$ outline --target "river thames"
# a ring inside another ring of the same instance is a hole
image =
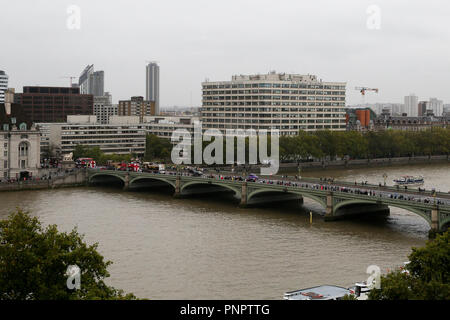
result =
[[[268,206],[261,208],[239,208],[236,201],[228,197],[215,196],[175,199],[169,193],[145,191],[125,192],[120,189],[97,187],[82,187],[63,189],[0,193],[0,219],[4,218],[17,207],[30,211],[45,224],[57,224],[60,230],[69,231],[76,226],[89,244],[98,242],[100,252],[107,260],[111,260],[109,284],[142,298],[157,299],[281,299],[284,292],[316,285],[331,284],[347,287],[367,278],[366,270],[369,265],[378,265],[383,273],[406,262],[412,246],[423,246],[427,238],[429,226],[421,217],[401,209],[391,208],[391,216],[385,219],[324,222],[321,217],[323,207],[305,198],[305,209],[294,206]],[[388,175],[387,181],[390,185],[393,178],[403,175],[423,175],[426,189],[433,187],[444,192],[450,191],[450,163],[442,164],[304,172],[305,177],[333,177],[339,180],[375,183],[383,182],[383,173]],[[312,225],[309,218],[309,209],[314,211]]]

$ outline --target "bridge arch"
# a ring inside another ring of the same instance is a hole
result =
[[[199,185],[207,186],[208,185],[212,185],[222,187],[228,189],[232,191],[237,195],[240,195],[241,189],[237,187],[224,183],[220,183],[212,181],[192,181],[183,184],[180,189],[180,193],[183,193],[183,190],[190,186]]]
[[[124,177],[120,175],[111,173],[107,173],[99,172],[100,173],[95,173],[91,175],[90,176],[89,174],[88,181],[90,184],[98,182],[107,182],[109,182],[104,180],[102,181],[102,177],[105,178],[107,178],[107,180],[111,181],[111,177],[112,178],[123,183],[121,184],[125,185],[126,182]]]
[[[154,176],[138,176],[130,180],[129,185],[131,187],[138,181],[150,180],[151,181],[159,181],[164,182],[169,185],[173,187],[174,189],[176,188],[175,181],[173,181],[166,179],[162,177]]]
[[[439,225],[440,230],[446,231],[446,230],[450,228],[450,212],[448,212],[445,214],[445,218],[441,213],[440,222],[440,227]]]
[[[247,197],[247,201],[248,201],[256,195],[258,194],[265,193],[271,193],[275,192],[282,193],[286,194],[287,193],[299,195],[305,198],[311,199],[312,200],[318,203],[324,208],[326,208],[326,199],[319,196],[305,192],[295,190],[283,189],[258,189],[249,193]]]
[[[339,209],[349,205],[356,204],[378,204],[385,205],[391,207],[395,207],[406,210],[410,212],[414,213],[425,219],[428,224],[431,225],[431,216],[426,214],[425,212],[417,208],[412,207],[407,205],[407,204],[394,203],[374,200],[370,200],[350,199],[352,200],[348,200],[342,201],[336,204],[333,208],[335,212]],[[430,210],[431,212],[431,207]]]

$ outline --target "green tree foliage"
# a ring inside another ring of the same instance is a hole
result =
[[[170,139],[160,138],[153,134],[149,134],[146,138],[146,148],[145,152],[144,159],[148,161],[168,161],[171,157],[172,144]]]
[[[106,154],[98,147],[91,147],[79,144],[75,148],[73,154],[73,159],[82,158],[93,158],[98,165],[106,165],[109,160],[116,162],[120,162],[124,161],[127,162],[131,161],[131,159],[135,157],[133,154]]]
[[[135,299],[135,295],[129,294],[124,295],[123,291],[106,285],[104,281],[109,275],[107,268],[112,262],[106,261],[97,251],[98,244],[88,246],[83,240],[83,236],[78,234],[77,230],[73,229],[70,233],[58,232],[57,227],[53,225],[43,228],[39,220],[28,213],[19,209],[6,220],[0,221],[0,300],[45,300],[100,299]],[[81,270],[81,286],[79,290],[68,290],[67,285],[67,278],[66,273],[68,265],[77,265]]]
[[[395,130],[388,130],[376,132],[338,131],[322,130],[311,132],[299,131],[298,135],[288,136],[281,136],[279,140],[280,160],[295,162],[308,159],[331,159],[347,157],[353,159],[403,157],[441,155],[448,155],[450,151],[450,129],[434,128],[418,132]],[[172,145],[169,139],[160,138],[155,135],[147,135],[145,159],[149,161],[170,161]],[[249,159],[249,139],[245,138],[245,158],[247,164]],[[226,162],[226,145],[227,139],[223,137],[223,162]],[[237,161],[237,139],[234,138],[235,161]],[[213,141],[202,141],[202,150],[211,143]],[[193,162],[194,152],[193,139],[192,138],[191,156]],[[270,156],[270,136],[268,136],[268,150]]]
[[[437,235],[435,239],[427,242],[425,247],[419,248],[413,248],[412,252],[409,256],[410,262],[406,267],[409,273],[404,273],[398,270],[387,274],[381,277],[380,289],[375,289],[370,292],[369,299],[378,300],[450,300],[450,244],[449,246],[450,230],[441,235]]]
[[[448,155],[450,152],[450,129],[438,128],[435,128],[417,132],[410,131],[390,130],[377,132],[371,131],[366,133],[354,131],[335,131],[323,130],[312,132],[308,132],[300,131],[298,135],[294,136],[286,136],[280,137],[280,159],[286,161],[296,161],[310,158],[321,159],[325,157],[329,159],[333,159],[337,156],[341,158],[347,156],[353,159],[374,158],[406,157],[415,156]]]

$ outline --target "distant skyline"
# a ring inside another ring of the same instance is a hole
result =
[[[224,2],[201,0],[143,1],[23,0],[3,2],[0,29],[4,30],[0,55],[0,69],[9,75],[9,86],[21,92],[23,86],[39,85],[48,86],[69,86],[69,76],[79,77],[86,65],[94,64],[96,69],[105,71],[105,90],[111,92],[114,102],[134,96],[145,96],[145,71],[147,61],[156,60],[161,68],[160,81],[160,106],[201,106],[201,82],[207,78],[212,81],[230,80],[233,74],[267,73],[272,70],[288,73],[313,74],[325,81],[347,81],[347,105],[354,105],[363,102],[355,86],[366,86],[380,89],[379,94],[367,93],[365,103],[403,103],[403,98],[413,92],[423,101],[435,96],[446,103],[450,103],[450,4],[447,0],[413,1],[319,0],[313,3],[294,0],[263,0],[259,1],[231,0]],[[80,9],[80,29],[68,29],[67,20],[74,16],[66,11],[72,4]],[[366,10],[373,4],[380,9],[379,29],[368,28],[367,21],[374,16]]]

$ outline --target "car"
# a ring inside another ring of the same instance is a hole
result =
[[[247,181],[255,182],[260,178],[254,174],[249,174],[248,178],[247,176]]]
[[[194,170],[191,172],[192,176],[197,177],[199,177],[203,175],[203,174],[204,173]]]

